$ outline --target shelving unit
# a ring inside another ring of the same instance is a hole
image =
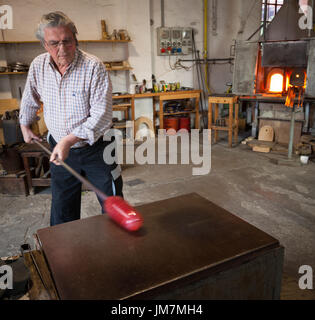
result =
[[[27,74],[27,72],[0,72],[0,75],[18,75]]]
[[[117,129],[125,129],[126,127],[126,121],[130,120],[132,121],[135,120],[134,95],[123,95],[119,96],[114,96],[112,97],[113,101],[113,111],[119,111],[124,113],[124,119],[125,121],[123,122],[114,123],[114,128]],[[123,103],[115,104],[115,100],[121,100],[125,101]]]
[[[25,45],[40,44],[40,40],[28,40],[24,41],[0,41],[0,45],[4,46],[4,47],[8,46],[8,51],[12,50],[12,48],[18,52],[22,51]],[[90,39],[88,40],[78,40],[79,43],[84,44],[92,43],[97,44],[114,44],[112,45],[119,44],[127,44],[133,40],[104,40]],[[130,87],[129,86],[128,78],[129,74],[129,71],[132,70],[132,67],[128,66],[125,67],[109,68],[106,69],[110,72],[114,72],[116,76],[116,73],[122,71],[126,72],[126,88]],[[27,75],[27,72],[0,72],[0,76],[10,76],[8,77],[20,75],[19,76]],[[4,81],[10,81],[5,78],[0,79]],[[13,88],[10,89],[13,91]]]
[[[97,42],[104,43],[127,43],[133,41],[131,40],[78,40],[79,43],[99,43]],[[40,41],[36,40],[32,40],[30,41],[0,41],[0,44],[31,44],[40,43]]]

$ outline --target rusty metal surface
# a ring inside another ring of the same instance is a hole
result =
[[[307,80],[305,92],[305,96],[308,97],[315,97],[315,39],[311,39],[309,42],[308,62],[307,71]]]
[[[254,91],[256,67],[256,61],[259,47],[258,42],[242,41],[237,41],[235,45],[235,56],[233,78],[233,83],[232,90],[233,94],[240,95],[253,95]]]
[[[272,42],[262,43],[262,67],[306,67],[307,65],[308,45],[308,41],[284,41],[280,42]]]
[[[136,233],[129,233],[115,225],[106,215],[102,215],[63,224],[39,230],[37,233],[46,257],[61,299],[115,299],[134,298],[157,288],[163,290],[181,283],[192,277],[196,280],[198,276],[212,270],[220,271],[228,264],[236,261],[241,257],[248,259],[256,253],[279,246],[279,241],[198,195],[194,193],[136,207],[144,218],[144,227]]]

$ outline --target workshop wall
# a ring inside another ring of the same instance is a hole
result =
[[[126,72],[113,72],[111,75],[115,91],[133,91],[135,83],[130,76],[133,72],[136,76],[139,83],[146,78],[149,88],[151,84],[151,74],[155,74],[157,80],[164,80],[168,82],[180,81],[183,86],[198,88],[195,66],[190,71],[180,70],[171,70],[168,57],[161,57],[156,55],[156,28],[161,26],[161,1],[154,0],[50,0],[6,0],[5,4],[11,5],[13,9],[13,30],[3,30],[4,40],[35,40],[34,32],[38,21],[42,14],[56,10],[64,11],[76,24],[79,32],[78,39],[101,39],[101,19],[105,20],[110,33],[115,29],[127,29],[132,40],[131,44],[79,44],[82,49],[98,56],[103,60],[121,60],[128,59],[133,69],[130,73]],[[215,58],[230,57],[230,47],[235,39],[245,39],[255,31],[259,25],[261,12],[261,0],[223,0],[217,1],[216,10],[213,9],[214,0],[208,0],[208,58]],[[196,31],[196,45],[202,56],[203,44],[203,0],[164,0],[165,26],[193,27]],[[0,47],[0,65],[6,60],[11,62],[18,61],[30,63],[35,56],[44,51],[36,45],[10,45],[5,51]],[[223,93],[226,89],[226,82],[232,82],[231,65],[227,64],[221,65],[217,64],[209,66],[209,85],[212,93]],[[26,76],[2,76],[0,84],[0,98],[7,98],[12,96],[19,99],[19,92],[23,91]],[[136,117],[143,115],[152,118],[152,102],[148,99],[141,99],[136,102]],[[175,57],[171,57],[171,66],[175,61]],[[193,56],[184,56],[189,60]],[[186,66],[193,65],[187,61]]]

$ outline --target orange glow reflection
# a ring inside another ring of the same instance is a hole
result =
[[[272,75],[270,79],[270,86],[269,91],[272,92],[282,92],[283,88],[283,75],[278,73],[276,73]]]

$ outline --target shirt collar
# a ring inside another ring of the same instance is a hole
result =
[[[77,63],[79,59],[79,55],[81,54],[79,49],[77,47],[76,49],[73,61],[72,62],[67,68],[67,71],[74,67]],[[49,63],[52,68],[56,70],[57,70],[55,63],[51,56],[49,58]]]

